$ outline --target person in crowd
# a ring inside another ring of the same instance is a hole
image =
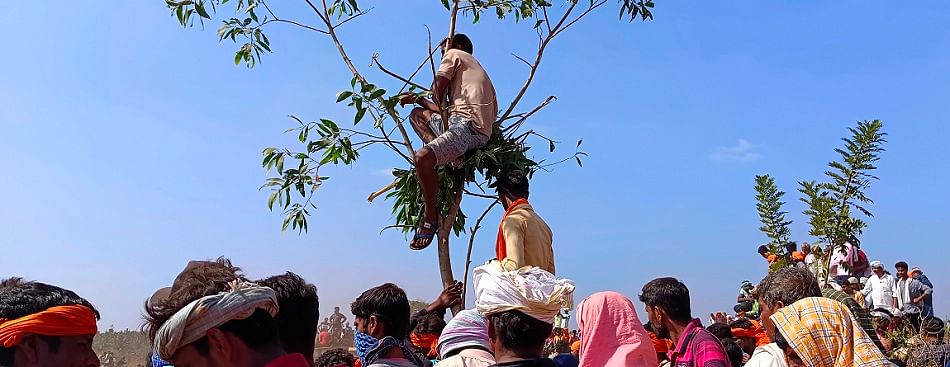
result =
[[[656,352],[648,334],[642,325],[632,302],[621,294],[614,292],[598,292],[584,299],[578,307],[578,325],[581,331],[582,338],[580,356],[580,367],[652,367],[657,365]]]
[[[840,302],[822,297],[808,297],[776,310],[770,317],[776,329],[776,335],[783,343],[776,343],[786,351],[786,360],[790,366],[795,366],[799,361],[806,366],[849,367],[854,366],[889,366],[890,363],[868,336],[855,322],[848,308]]]
[[[731,366],[728,357],[718,339],[703,328],[700,320],[692,317],[689,292],[685,284],[674,278],[667,277],[654,279],[645,285],[639,298],[645,306],[649,321],[658,336],[662,338],[668,337],[675,341],[675,348],[669,354],[672,365],[677,366],[714,367]]]
[[[738,314],[740,309],[745,312],[746,317],[754,318],[758,316],[757,311],[758,306],[755,304],[756,300],[754,294],[755,286],[750,281],[746,280],[741,283],[739,294],[737,297],[737,306],[733,308]]]
[[[491,340],[497,367],[552,367],[554,362],[543,357],[545,340],[552,334],[554,318],[562,308],[571,308],[575,286],[571,280],[557,278],[551,273],[536,267],[525,267],[515,270],[508,270],[499,261],[494,261],[479,267],[473,271],[476,310],[486,318],[488,326],[488,334]]]
[[[871,264],[872,275],[868,277],[867,283],[861,293],[866,296],[870,296],[872,302],[866,306],[870,309],[885,308],[891,308],[894,304],[894,295],[893,291],[896,284],[895,279],[890,275],[886,273],[882,262],[874,260]]]
[[[768,263],[770,265],[777,261],[779,257],[776,255],[771,253],[767,245],[760,245],[757,250],[758,254],[764,258]]]
[[[438,339],[437,350],[441,359],[435,366],[440,367],[488,367],[496,363],[492,350],[491,340],[489,338],[487,320],[475,310],[463,310],[456,315],[448,322]]]
[[[653,344],[654,349],[657,353],[657,359],[661,367],[669,366],[670,364],[668,353],[672,345],[672,340],[658,337],[652,325],[648,322],[643,325]]]
[[[933,293],[927,295],[924,301],[923,306],[921,310],[921,317],[924,319],[934,317],[933,306]],[[933,284],[929,279],[922,271],[919,267],[913,267],[910,271],[910,275],[912,278],[917,280],[933,290],[934,288]]]
[[[321,326],[318,335],[318,345],[325,348],[331,346],[331,337],[330,333],[329,326]]]
[[[283,347],[287,353],[298,353],[306,357],[308,362],[312,362],[319,323],[319,300],[316,286],[307,282],[297,274],[290,272],[283,274],[277,275],[257,281],[257,284],[274,290],[280,311],[275,318]]]
[[[867,308],[864,295],[860,291],[861,287],[858,278],[854,277],[849,277],[845,283],[840,284],[841,291],[849,296],[854,299],[854,300],[860,308],[865,309]]]
[[[789,255],[791,262],[796,266],[804,266],[805,254],[804,252],[798,251],[798,244],[793,241],[786,244],[786,251]]]
[[[719,340],[729,359],[731,366],[739,367],[743,366],[745,361],[747,361],[749,357],[735,340],[723,338]]]
[[[774,312],[801,299],[809,297],[820,297],[822,293],[817,280],[809,271],[798,268],[783,268],[769,274],[758,284],[758,295],[761,312],[761,323],[767,335],[774,341],[776,332],[775,327],[770,318]],[[775,353],[780,348],[777,344],[771,343],[756,348],[747,364],[748,366],[765,367],[784,366],[784,353]]]
[[[855,299],[844,292],[827,287],[822,289],[822,296],[842,303],[851,311],[853,316],[860,326],[880,350],[884,351],[884,345],[881,341],[874,327],[873,320],[869,312],[866,308],[860,306]]]
[[[44,283],[28,281],[15,277],[0,281],[0,366],[11,367],[34,367],[57,366],[100,367],[100,361],[92,347],[94,337],[98,334],[97,324],[100,314],[91,303],[72,291]]]
[[[553,234],[550,228],[536,212],[528,201],[529,193],[529,183],[528,178],[522,171],[516,170],[502,172],[493,184],[500,200],[505,210],[499,229],[496,241],[496,258],[508,268],[518,268],[526,266],[536,266],[550,273],[555,275],[555,268],[553,246]]]
[[[433,313],[421,317],[417,321],[415,327],[410,333],[410,341],[420,355],[422,355],[431,360],[438,358],[437,345],[439,337],[446,325],[443,317]]]
[[[316,359],[314,363],[314,367],[352,367],[355,365],[356,357],[351,354],[344,349],[340,348],[336,348],[325,352]]]
[[[839,248],[833,250],[829,271],[834,276],[835,284],[840,284],[841,280],[846,280],[852,276],[869,276],[868,271],[869,264],[866,256],[864,252],[851,244],[858,241],[854,240],[846,242]]]
[[[363,292],[351,305],[351,312],[355,317],[354,323],[356,328],[355,342],[356,354],[364,367],[422,367],[426,365],[425,361],[417,355],[411,346],[406,340],[409,336],[410,316],[410,308],[408,299],[404,291],[393,283],[386,283]]]
[[[753,354],[756,347],[769,344],[770,340],[766,333],[756,321],[747,319],[739,319],[729,324],[731,334],[733,335],[732,339],[740,346],[745,354],[749,356]]]
[[[907,367],[915,367],[946,366],[950,361],[950,346],[945,341],[946,326],[944,322],[938,318],[929,318],[922,321],[921,329],[919,334],[907,342],[907,346],[899,358],[905,361]]]
[[[932,289],[916,279],[910,278],[908,272],[908,264],[903,261],[899,261],[895,266],[897,277],[892,293],[894,294],[894,308],[900,310],[905,318],[912,326],[914,330],[919,330],[920,326],[921,305],[926,297],[932,293]]]
[[[570,348],[572,356],[573,354],[579,361],[579,355],[581,347],[581,341],[579,340],[575,340],[577,341],[572,342]]]
[[[426,145],[415,152],[414,165],[422,191],[424,215],[422,224],[414,236],[410,246],[413,250],[422,250],[430,245],[439,227],[439,212],[436,204],[439,193],[439,183],[436,167],[455,162],[466,153],[484,146],[492,135],[498,108],[494,87],[486,71],[473,56],[473,44],[465,34],[455,34],[452,38],[446,40],[447,46],[433,83],[431,102],[414,94],[403,94],[400,99],[400,105],[415,104],[421,106],[412,110],[409,116],[414,130]]]
[[[147,308],[147,328],[159,357],[177,366],[199,366],[203,365],[249,367],[279,366],[292,367],[308,367],[311,363],[300,353],[287,354],[281,345],[278,326],[275,317],[279,308],[274,290],[241,280],[235,280],[229,283],[227,291],[221,292],[217,290],[218,284],[202,282],[205,278],[198,272],[191,274],[184,288],[172,292],[159,308]]]

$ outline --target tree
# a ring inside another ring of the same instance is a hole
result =
[[[762,225],[760,229],[770,240],[768,246],[771,254],[782,254],[786,263],[788,262],[788,258],[791,254],[785,251],[785,246],[788,242],[789,238],[789,225],[793,222],[785,220],[786,211],[781,210],[784,204],[781,200],[786,193],[778,190],[775,180],[771,175],[755,175],[756,206]],[[785,265],[777,262],[775,267],[779,268]]]
[[[337,95],[336,103],[347,103],[354,111],[353,128],[346,128],[329,119],[309,121],[291,115],[297,126],[287,131],[296,133],[300,144],[298,149],[270,147],[264,149],[262,165],[268,172],[275,171],[275,175],[267,179],[262,187],[271,189],[267,205],[272,211],[275,206],[283,210],[283,230],[307,231],[310,210],[315,209],[314,192],[329,178],[319,172],[324,165],[353,164],[359,157],[360,151],[369,147],[384,147],[407,162],[406,168],[393,170],[394,182],[369,196],[370,201],[382,195],[391,200],[395,223],[387,228],[397,228],[408,234],[420,224],[422,212],[420,189],[412,166],[415,149],[404,125],[404,119],[396,108],[400,94],[407,92],[424,97],[429,95],[428,89],[412,80],[428,64],[434,79],[435,69],[433,55],[437,47],[430,33],[427,54],[417,68],[407,77],[388,70],[374,53],[371,63],[384,78],[379,85],[370,82],[366,74],[355,66],[339,37],[339,32],[344,25],[369,13],[357,0],[303,0],[321,22],[313,25],[276,15],[281,10],[266,0],[166,0],[166,4],[181,25],[186,27],[212,20],[221,7],[233,6],[235,16],[223,20],[218,32],[220,40],[228,39],[240,45],[234,56],[234,63],[254,67],[259,63],[262,55],[272,51],[265,30],[279,23],[328,36],[353,78],[348,87]],[[460,236],[465,230],[467,216],[459,209],[463,196],[488,199],[487,207],[471,230],[465,275],[467,279],[471,248],[481,220],[497,202],[497,197],[482,190],[504,170],[514,168],[533,173],[558,163],[574,160],[581,166],[584,155],[578,140],[573,154],[557,162],[536,161],[526,155],[529,138],[547,143],[549,152],[555,151],[557,142],[532,130],[522,131],[523,124],[534,114],[557,99],[551,95],[532,108],[521,109],[520,103],[534,81],[547,48],[553,40],[589,14],[606,4],[607,0],[567,0],[556,6],[547,0],[442,0],[442,4],[449,13],[449,37],[453,36],[459,11],[476,23],[485,12],[493,12],[498,18],[533,21],[532,31],[538,35],[537,52],[533,62],[519,56],[514,57],[529,67],[523,84],[495,122],[494,131],[486,146],[466,155],[459,167],[445,167],[440,170],[440,195],[438,202],[441,219],[437,235],[440,273],[444,287],[454,282],[449,249],[449,235]],[[653,0],[620,0],[620,18],[631,21],[652,19]]]
[[[874,216],[865,206],[874,202],[865,193],[872,181],[879,180],[871,172],[878,168],[874,165],[880,158],[879,154],[885,150],[881,147],[886,141],[886,133],[882,132],[883,125],[879,120],[865,121],[858,122],[857,127],[849,128],[851,136],[843,139],[844,148],[836,148],[835,152],[840,155],[841,160],[827,163],[830,169],[824,173],[831,182],[801,181],[799,191],[805,196],[801,199],[808,207],[803,214],[809,217],[812,228],[810,233],[828,243],[826,258],[826,269],[830,267],[831,256],[835,250],[845,251],[843,246],[846,241],[856,247],[860,247],[859,237],[868,225],[864,220],[854,216],[853,210],[868,218]]]

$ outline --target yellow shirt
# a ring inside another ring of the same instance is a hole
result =
[[[552,244],[553,240],[553,234],[551,230],[541,217],[536,214],[530,204],[522,204],[515,208],[504,220],[502,224],[502,232],[505,239],[507,260],[514,262],[518,267],[531,266],[536,266],[553,274],[555,273],[554,256]]]
[[[855,292],[852,296],[852,297],[857,303],[860,307],[867,309],[866,300],[864,296],[861,292]]]
[[[458,49],[450,49],[444,55],[436,75],[451,80],[448,92],[450,97],[449,116],[457,115],[471,121],[473,125],[483,136],[491,137],[493,125],[498,114],[498,106],[494,87],[487,73],[472,55]]]

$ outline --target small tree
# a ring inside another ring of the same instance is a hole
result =
[[[779,261],[773,264],[770,270],[775,270],[782,267],[788,263],[790,255],[785,249],[789,239],[789,226],[793,221],[787,221],[785,217],[788,212],[781,210],[784,204],[781,200],[785,192],[779,191],[774,178],[767,174],[755,176],[756,206],[762,225],[760,229],[770,240],[768,245],[770,253],[782,255],[783,261]]]
[[[833,251],[845,251],[844,243],[849,242],[856,247],[860,247],[859,237],[867,226],[866,221],[853,215],[854,210],[868,218],[874,216],[865,206],[874,202],[865,193],[872,181],[880,179],[870,173],[878,168],[874,164],[880,159],[879,154],[885,150],[881,147],[886,141],[886,133],[882,132],[883,124],[878,120],[858,122],[857,126],[849,129],[851,136],[843,139],[845,147],[834,149],[841,156],[841,160],[827,163],[830,169],[824,173],[831,182],[801,181],[799,191],[805,196],[801,199],[808,207],[803,213],[809,217],[812,228],[810,233],[828,244],[825,254],[825,269],[829,269]]]
[[[223,20],[218,32],[220,40],[230,39],[240,45],[234,56],[234,63],[252,67],[258,64],[262,54],[271,52],[271,45],[263,30],[280,23],[328,36],[353,78],[347,88],[338,94],[336,101],[354,108],[353,128],[345,127],[329,119],[309,121],[291,115],[298,125],[287,131],[296,133],[301,146],[297,149],[271,147],[264,149],[262,165],[277,174],[267,179],[263,187],[272,189],[267,206],[282,208],[284,215],[283,228],[307,232],[309,211],[316,208],[313,193],[329,178],[319,172],[324,165],[351,164],[359,158],[360,151],[372,146],[385,148],[406,161],[406,168],[393,170],[395,181],[369,196],[370,201],[383,194],[391,200],[395,223],[387,228],[398,228],[407,233],[419,226],[422,209],[421,192],[412,166],[415,149],[397,107],[400,94],[407,92],[427,97],[428,89],[412,80],[428,64],[434,80],[435,66],[433,55],[437,46],[428,35],[429,45],[418,67],[407,77],[388,70],[374,54],[371,62],[385,78],[378,84],[371,83],[364,72],[358,69],[346,51],[338,33],[342,26],[368,13],[357,0],[303,0],[320,22],[313,25],[278,15],[279,9],[268,0],[165,0],[168,7],[182,26],[193,26],[196,18],[201,25],[212,18],[222,6],[233,5],[235,15]],[[499,19],[513,18],[517,21],[531,21],[528,26],[538,37],[537,53],[532,61],[515,55],[518,61],[528,66],[528,72],[523,84],[495,122],[494,131],[486,146],[465,156],[459,168],[446,167],[440,170],[440,196],[437,201],[441,215],[438,236],[439,265],[443,286],[454,283],[448,240],[451,234],[458,236],[464,231],[467,217],[460,208],[463,196],[489,199],[488,206],[471,229],[465,275],[467,279],[472,244],[480,222],[498,199],[481,190],[504,170],[514,168],[532,173],[563,161],[574,160],[580,165],[583,155],[578,141],[573,155],[554,163],[533,160],[527,156],[529,138],[541,139],[553,153],[557,142],[532,130],[522,131],[525,122],[537,112],[557,99],[552,94],[533,108],[520,109],[520,103],[535,79],[546,50],[553,40],[589,14],[606,4],[608,0],[565,0],[557,6],[546,0],[442,0],[442,5],[448,12],[448,37],[454,36],[457,17],[460,12],[477,24],[484,12],[494,13]],[[620,0],[620,16],[630,21],[652,19],[653,0]]]

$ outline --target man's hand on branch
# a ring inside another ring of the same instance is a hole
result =
[[[444,289],[437,299],[430,304],[426,309],[429,313],[447,309],[461,303],[461,298],[462,282],[456,282],[456,283]]]
[[[410,93],[405,93],[407,94],[402,94],[400,97],[400,105],[403,106],[415,104],[418,102],[418,98],[419,97],[414,94]]]

